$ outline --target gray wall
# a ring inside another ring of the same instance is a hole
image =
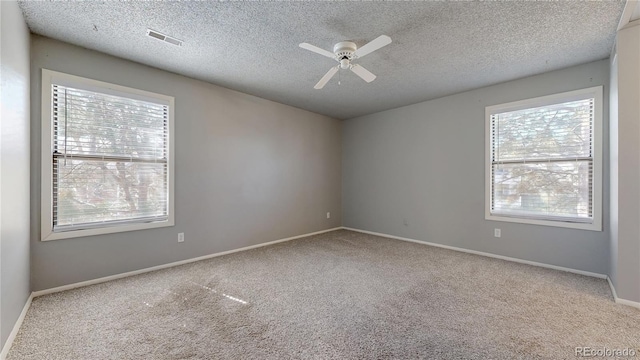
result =
[[[616,291],[619,298],[636,302],[640,302],[640,171],[640,20],[618,32],[617,46],[618,75],[617,79],[618,91],[618,109],[617,124],[618,134],[616,147],[618,157],[617,172],[613,173],[612,181],[617,182],[617,241],[616,284]]]
[[[30,179],[29,119],[29,31],[23,19],[21,11],[15,1],[0,1],[1,27],[0,76],[1,80],[0,97],[1,108],[0,145],[0,196],[1,200],[0,219],[0,349],[4,345],[30,294],[29,255],[29,183]]]
[[[343,127],[343,225],[349,227],[502,255],[597,273],[606,274],[609,268],[609,228],[608,103],[609,67],[608,60],[604,60],[496,85],[345,121]],[[484,220],[485,138],[485,106],[589,87],[604,84],[605,91],[603,215],[604,231],[599,232],[491,221]],[[493,228],[502,228],[502,238],[493,238]]]
[[[32,208],[32,275],[34,291],[134,270],[340,226],[341,222],[341,126],[338,120],[216,86],[42,37],[32,36]],[[40,242],[40,172],[41,126],[40,97],[41,67],[176,97],[175,113],[176,227],[44,242]],[[177,232],[185,232],[185,243],[177,243]],[[331,219],[326,219],[326,212],[331,212]]]
[[[608,274],[614,287],[617,287],[618,248],[618,234],[619,230],[618,219],[618,173],[619,169],[618,162],[618,83],[617,79],[618,75],[618,70],[617,55],[610,59],[610,86],[609,90],[610,100],[609,124],[610,144],[609,148],[610,154],[610,249],[609,253],[610,257],[609,271]]]

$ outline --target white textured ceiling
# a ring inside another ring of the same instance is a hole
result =
[[[441,2],[225,2],[191,1],[169,2],[145,1],[82,1],[62,2],[22,1],[20,5],[32,32],[265,98],[341,119],[346,119],[439,97],[450,94],[608,57],[614,43],[616,27],[624,6],[623,1],[527,1]],[[312,87],[335,63],[330,59],[299,48],[298,43],[307,42],[329,50],[338,41],[351,40],[360,46],[382,34],[389,35],[394,40],[391,44],[359,60],[360,64],[379,77],[369,85],[349,71],[340,71],[341,86],[338,75],[320,91]],[[181,48],[145,36],[148,27],[185,41]]]

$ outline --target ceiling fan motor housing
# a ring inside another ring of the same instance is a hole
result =
[[[355,43],[351,42],[339,42],[334,46],[333,51],[335,53],[337,60],[342,60],[340,59],[346,58],[350,60],[354,58],[354,53],[357,49],[357,47]]]
[[[336,60],[340,62],[340,66],[342,69],[346,69],[350,68],[350,62],[354,57],[354,53],[357,48],[356,44],[352,42],[339,42],[334,46],[333,51],[336,56]]]

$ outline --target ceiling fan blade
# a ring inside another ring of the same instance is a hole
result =
[[[338,71],[338,66],[334,67],[332,67],[320,80],[314,87],[316,89],[322,89],[328,82]]]
[[[302,43],[298,45],[302,48],[316,53],[333,59],[335,57],[334,53],[328,51],[315,46],[307,43]]]
[[[368,83],[372,82],[376,77],[377,76],[367,70],[363,67],[357,64],[356,64],[351,67],[351,71],[352,71]]]
[[[366,44],[360,48],[357,49],[354,54],[358,57],[362,57],[389,44],[392,42],[391,37],[384,35],[382,35],[377,38]]]

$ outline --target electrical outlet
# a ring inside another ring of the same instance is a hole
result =
[[[328,211],[326,215],[326,216],[328,220],[331,216],[330,211],[329,213]]]
[[[495,228],[494,231],[494,237],[499,238],[501,237],[501,229]]]
[[[184,242],[184,233],[179,233],[178,236],[178,241],[179,243]]]

